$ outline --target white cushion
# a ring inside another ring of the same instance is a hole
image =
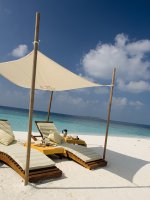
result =
[[[49,133],[48,139],[49,139],[53,142],[58,143],[56,144],[61,144],[62,143],[62,139],[61,135],[56,131],[58,130],[50,130],[50,135]]]
[[[5,153],[7,154],[18,163],[23,170],[25,170],[26,164],[26,156],[27,148],[23,146],[16,141],[14,141],[8,146],[7,146],[0,144],[0,151]],[[43,168],[55,166],[55,164],[52,160],[42,153],[32,148],[31,149],[30,164],[29,169],[31,170]]]
[[[12,130],[10,125],[8,121],[0,121],[0,143],[5,144],[3,145],[8,145],[12,143],[14,141],[15,137]]]
[[[101,159],[101,155],[100,157],[99,153],[96,152],[90,148],[85,147],[80,145],[75,145],[68,143],[64,142],[66,143],[62,143],[60,146],[64,147],[65,149],[66,150],[72,153],[85,162],[89,162],[94,161]]]

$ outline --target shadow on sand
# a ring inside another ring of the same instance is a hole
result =
[[[0,162],[0,168],[9,168],[6,164],[1,161]]]
[[[143,167],[148,164],[150,164],[148,161],[132,157],[116,152],[115,151],[107,150],[107,153],[106,158],[108,162],[108,164],[106,168],[105,166],[105,170],[112,172],[112,173],[117,175],[131,182],[133,181],[133,178],[136,173]],[[100,147],[92,147],[91,149],[95,150],[97,152],[101,152],[104,150]]]
[[[132,157],[116,152],[115,151],[107,150],[107,154],[108,166],[107,165],[104,169],[125,179],[133,183],[132,181],[134,176],[141,168],[150,163],[150,162]],[[91,189],[117,189],[136,188],[150,188],[150,186],[139,186],[134,184],[133,186],[125,186],[101,187],[43,187],[38,185],[40,184],[35,184],[37,185],[32,185],[34,188],[39,189],[86,189],[84,190]],[[104,150],[100,147],[92,147],[91,149],[95,150],[97,152],[101,152]],[[63,176],[61,179],[66,178],[64,175]],[[63,159],[59,161],[63,163]],[[96,170],[101,170],[100,168]],[[43,183],[41,184],[45,183],[47,182],[41,182]],[[48,180],[46,181],[49,182]]]
[[[66,179],[67,178],[63,172],[62,175],[62,176],[57,178],[51,179],[49,179],[41,180],[35,183],[30,183],[28,184],[34,187],[34,188],[38,188],[38,185],[45,184],[47,183],[56,181]],[[39,188],[40,188],[40,187],[39,186]],[[42,188],[43,188],[43,187],[42,186]]]
[[[67,189],[72,190],[87,190],[91,189],[90,190],[100,189],[104,190],[102,189],[109,189],[107,190],[116,189],[133,189],[148,188],[149,190],[150,186],[121,186],[105,187],[41,187],[37,185],[35,185],[29,184],[36,189],[55,189],[59,190],[57,189],[64,190],[69,190]]]

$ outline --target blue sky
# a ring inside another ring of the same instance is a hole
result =
[[[114,94],[111,119],[115,120],[140,123],[145,124],[150,124],[149,106],[150,98],[150,28],[149,24],[150,18],[150,2],[145,0],[122,1],[116,0],[51,0],[47,1],[37,0],[39,1],[29,0],[24,1],[18,0],[0,0],[0,62],[8,61],[19,58],[30,52],[33,48],[33,44],[35,17],[35,11],[41,12],[40,31],[40,51],[66,68],[91,80],[98,83],[111,83],[111,75],[113,67],[117,67],[116,84]],[[105,119],[107,114],[107,105],[109,97],[109,90],[106,88],[92,88],[66,92],[58,92],[54,94],[54,100],[52,108],[53,112],[81,115],[97,116]],[[0,105],[28,108],[29,100],[29,91],[25,89],[17,87],[1,77],[0,80],[0,88],[1,92]],[[35,109],[42,110],[46,110],[49,102],[49,92],[43,92],[37,91],[35,101]]]

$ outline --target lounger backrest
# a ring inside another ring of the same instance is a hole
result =
[[[4,144],[5,145],[9,145],[15,138],[11,127],[8,121],[6,120],[1,120],[0,118],[0,143]]]
[[[6,154],[16,162],[17,162],[20,167],[24,170],[25,170],[26,162],[26,151],[27,151],[26,147],[25,147],[17,142],[18,141],[14,141],[13,143],[8,146],[7,146],[0,144],[0,152],[2,152]],[[42,153],[34,149],[31,149],[30,158],[30,170],[43,168],[55,166],[55,164],[51,159],[47,157]]]
[[[51,130],[52,132],[53,130],[56,131],[58,131],[56,127],[53,122],[38,121],[35,121],[36,124],[38,129],[41,134],[41,135],[43,138],[47,138],[49,135]]]
[[[0,129],[1,129],[7,132],[12,132],[12,129],[8,121],[6,120],[0,119]]]

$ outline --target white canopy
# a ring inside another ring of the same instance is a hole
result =
[[[35,89],[46,90],[55,91],[59,91],[75,89],[88,87],[92,87],[103,86],[89,81],[71,72],[47,57],[45,55],[38,51],[37,58],[37,67],[36,78]],[[31,88],[32,73],[33,63],[33,51],[21,59],[20,59],[13,61],[8,62],[0,63],[0,74],[7,79],[17,85],[26,88]]]

